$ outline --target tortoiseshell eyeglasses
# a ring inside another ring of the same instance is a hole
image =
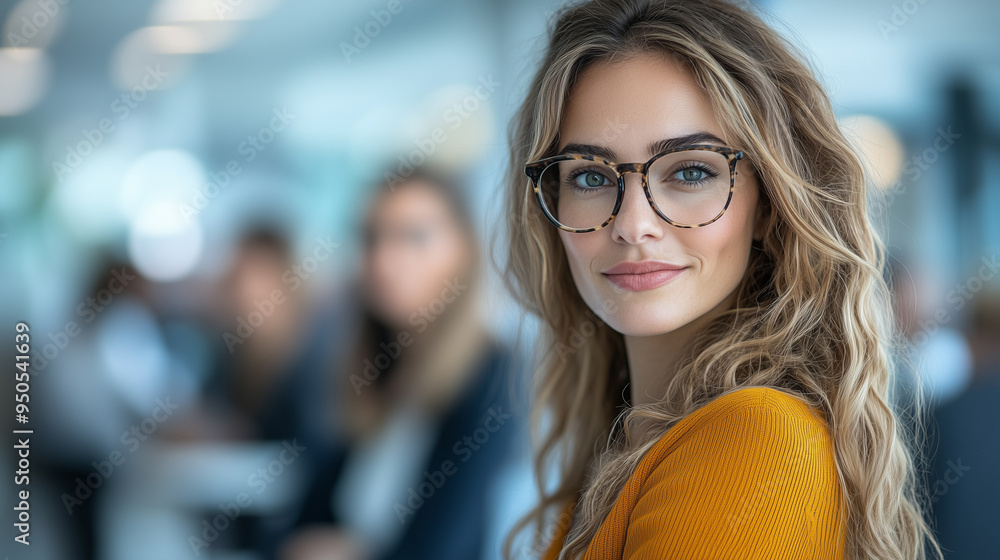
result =
[[[613,221],[620,209],[625,190],[625,173],[639,173],[647,200],[658,216],[671,225],[681,228],[695,228],[705,226],[718,220],[729,207],[734,192],[737,162],[744,157],[744,152],[730,148],[704,144],[694,144],[675,148],[658,153],[645,163],[616,163],[590,155],[567,154],[549,157],[526,164],[523,171],[531,180],[535,194],[548,220],[557,227],[568,232],[583,233],[599,230]]]

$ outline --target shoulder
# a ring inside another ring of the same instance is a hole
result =
[[[717,469],[728,470],[736,460],[753,460],[759,474],[763,474],[768,467],[779,468],[787,475],[797,469],[815,470],[811,467],[834,467],[832,434],[823,415],[800,398],[784,391],[768,387],[752,387],[734,391],[720,396],[690,414],[671,429],[651,451],[654,470],[676,468],[670,458],[678,455],[688,462],[703,463]]]
[[[813,448],[831,442],[829,427],[822,413],[808,404],[799,397],[785,391],[769,387],[750,387],[723,394],[699,408],[681,420],[667,432],[650,452],[654,461],[675,451],[678,447],[712,443],[715,448],[724,443],[723,451],[770,443]]]
[[[820,413],[799,397],[788,392],[771,387],[748,387],[721,395],[694,412],[688,418],[699,427],[709,426],[720,421],[724,422],[734,416],[757,419],[762,423],[781,425],[802,423],[811,427],[825,430],[826,424]]]
[[[642,480],[633,480],[636,500],[629,526],[636,531],[630,544],[639,548],[671,544],[685,550],[736,544],[753,548],[763,547],[775,552],[787,552],[801,541],[832,550],[837,549],[842,499],[831,434],[822,416],[798,397],[775,388],[753,387],[721,395],[679,422],[650,451],[646,467],[635,472]],[[682,539],[682,535],[699,536],[696,540]]]

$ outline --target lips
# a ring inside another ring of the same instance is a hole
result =
[[[641,261],[639,262],[622,262],[607,269],[602,272],[610,281],[620,288],[630,291],[645,291],[657,288],[668,283],[681,274],[687,267],[659,261]]]

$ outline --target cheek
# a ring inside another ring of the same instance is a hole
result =
[[[574,282],[584,301],[591,305],[602,297],[598,293],[600,288],[594,284],[600,279],[599,273],[592,271],[592,264],[602,254],[613,250],[610,229],[606,228],[595,232],[582,234],[560,231],[559,233]]]
[[[567,260],[575,279],[578,275],[578,270],[584,260],[588,260],[588,256],[590,252],[584,239],[579,239],[586,234],[573,234],[566,232],[560,230],[559,234],[566,254]]]
[[[709,296],[713,299],[722,298],[737,285],[742,278],[748,261],[750,239],[749,230],[742,227],[743,221],[732,220],[725,228],[721,227],[713,231],[705,230],[695,239],[686,244],[690,253],[697,256],[701,265],[696,284],[688,286],[697,293],[691,295]]]
[[[746,268],[753,236],[754,218],[757,202],[756,187],[752,191],[748,188],[743,196],[735,196],[730,207],[720,220],[703,228],[687,231],[685,244],[690,252],[699,256],[703,267],[704,282],[714,284],[724,283],[727,288],[734,287],[742,278]]]

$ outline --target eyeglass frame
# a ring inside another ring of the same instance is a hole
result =
[[[727,210],[732,200],[735,188],[736,168],[737,162],[746,156],[743,151],[732,148],[707,144],[694,144],[672,148],[658,153],[644,163],[616,163],[592,155],[574,154],[565,154],[547,157],[525,164],[523,171],[531,181],[536,198],[547,220],[559,229],[573,233],[586,233],[599,230],[610,224],[618,214],[624,197],[625,185],[624,175],[628,173],[640,173],[643,189],[648,202],[658,216],[672,226],[687,229],[704,227],[718,220]],[[709,221],[692,225],[678,223],[668,217],[659,209],[650,192],[648,181],[648,171],[651,165],[662,157],[672,153],[692,150],[709,151],[719,153],[726,157],[730,172],[730,187],[727,200],[722,210]],[[599,226],[587,228],[572,228],[559,223],[550,213],[544,201],[540,181],[541,176],[548,167],[559,161],[584,160],[602,164],[614,171],[617,177],[618,189],[615,205],[609,217]]]

